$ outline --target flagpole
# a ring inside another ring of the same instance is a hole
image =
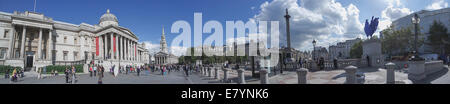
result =
[[[36,12],[36,0],[34,0],[34,12]]]

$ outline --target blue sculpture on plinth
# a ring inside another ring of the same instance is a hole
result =
[[[373,34],[374,34],[377,29],[377,28],[379,21],[378,22],[379,18],[374,18],[372,15],[372,18],[370,22],[370,24],[366,18],[366,20],[364,30],[366,34],[367,37],[370,38],[371,38]]]

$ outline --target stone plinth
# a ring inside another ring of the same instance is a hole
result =
[[[363,49],[363,54],[361,58],[364,62],[368,62],[364,64],[370,65],[370,67],[383,67],[384,63],[384,58],[382,54],[381,47],[381,41],[378,39],[368,39],[362,43]]]

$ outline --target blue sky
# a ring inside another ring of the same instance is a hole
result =
[[[203,12],[203,23],[210,20],[217,20],[224,25],[226,20],[242,20],[245,22],[252,18],[271,19],[278,20],[273,15],[284,15],[284,13],[267,13],[273,16],[265,18],[264,16],[266,13],[261,9],[281,9],[289,7],[293,10],[300,10],[305,9],[311,11],[316,15],[326,17],[325,12],[314,13],[318,9],[305,8],[301,7],[302,0],[297,1],[295,5],[295,0],[211,0],[119,0],[37,0],[37,4],[36,11],[54,19],[55,20],[67,22],[75,24],[86,23],[95,25],[98,24],[100,16],[106,12],[106,9],[110,9],[112,13],[116,15],[119,21],[119,25],[130,29],[140,37],[141,43],[145,41],[154,44],[158,44],[160,39],[161,31],[161,26],[165,26],[167,40],[170,46],[171,40],[178,34],[170,34],[169,30],[172,23],[178,20],[187,20],[193,29],[193,18],[194,12]],[[402,16],[406,13],[410,13],[426,9],[436,9],[448,7],[448,0],[311,0],[304,0],[305,5],[312,5],[319,2],[319,5],[328,5],[330,1],[332,6],[337,6],[333,4],[339,3],[344,9],[351,7],[348,5],[354,5],[359,11],[357,20],[361,23],[372,16],[380,17],[387,22],[399,17],[386,16],[382,17],[383,11],[393,11],[398,14],[392,14],[392,16]],[[0,0],[0,11],[11,13],[15,11],[33,11],[34,0]],[[349,38],[338,38],[343,34],[354,34],[347,31],[341,32],[332,32],[322,32],[328,35],[312,35],[311,39],[316,38],[320,40],[337,37],[335,41],[324,42],[318,45],[327,46],[343,39]],[[310,47],[304,46],[310,39],[302,39],[309,36],[301,31],[294,31],[292,36],[296,39],[296,35],[306,37],[299,37],[301,41],[297,43],[293,43],[297,49],[308,50]],[[295,20],[291,28],[300,30],[304,28],[295,28]],[[438,3],[437,7],[431,8],[433,3]],[[280,25],[284,25],[284,20],[280,21]],[[266,3],[271,6],[262,7]],[[280,30],[284,30],[284,26],[280,26]],[[305,28],[308,29],[323,29],[321,28]],[[305,15],[300,11],[298,15]],[[157,48],[156,45],[148,48]],[[300,20],[305,17],[298,16]],[[279,5],[275,3],[286,3]],[[283,35],[284,31],[279,34]],[[282,5],[290,5],[285,7]],[[321,21],[324,22],[331,22],[329,21]],[[355,37],[355,34],[350,37]],[[395,12],[396,10],[401,12]],[[347,15],[350,17],[353,15]]]

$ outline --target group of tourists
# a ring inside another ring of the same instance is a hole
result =
[[[89,69],[90,77],[94,76],[95,77],[99,76],[98,77],[98,84],[102,84],[103,82],[102,80],[104,76],[104,70],[105,70],[103,66],[99,65],[95,65],[91,64],[90,66],[89,64]]]
[[[72,83],[72,84],[76,83],[77,79],[76,81],[76,68],[73,66],[71,66],[70,70],[67,66],[66,68],[64,74],[65,72],[65,79],[66,81],[64,82],[68,83]]]
[[[24,71],[16,68],[14,68],[12,72],[13,73],[11,73],[10,69],[5,70],[5,73],[4,78],[7,79],[12,79],[9,81],[13,82],[17,82],[19,78],[23,78],[24,76]]]

